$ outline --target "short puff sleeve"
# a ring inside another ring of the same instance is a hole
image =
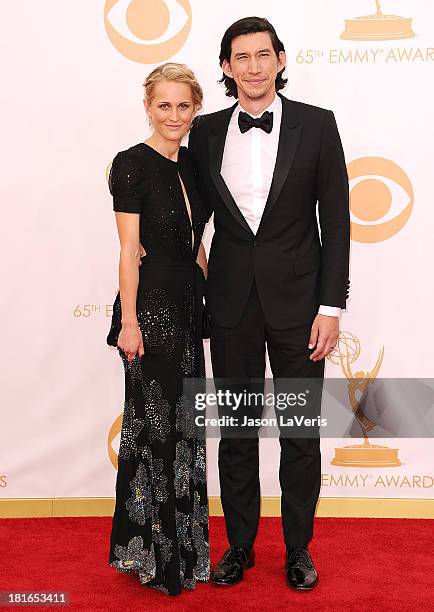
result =
[[[113,160],[109,175],[109,188],[110,192],[113,197],[113,210],[118,212],[141,213],[141,203],[142,183],[143,179],[136,161],[133,156],[126,151],[118,153]]]

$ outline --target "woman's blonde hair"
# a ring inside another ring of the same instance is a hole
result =
[[[175,81],[187,84],[191,89],[193,102],[198,111],[201,108],[203,99],[203,92],[194,74],[186,65],[172,62],[168,62],[154,69],[147,77],[143,84],[145,91],[145,100],[150,103],[153,96],[156,83],[163,81]]]

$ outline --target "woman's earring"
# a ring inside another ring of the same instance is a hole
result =
[[[150,117],[148,117],[148,121],[149,127],[152,127],[152,121]]]

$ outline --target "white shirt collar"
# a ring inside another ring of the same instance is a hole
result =
[[[271,104],[258,115],[250,115],[255,118],[259,117],[266,111],[277,113],[281,113],[282,107],[282,102],[280,96],[276,93],[274,98]],[[241,112],[248,112],[243,108],[239,102],[235,110],[234,115],[238,115]]]

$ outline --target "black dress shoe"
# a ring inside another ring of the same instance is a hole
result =
[[[213,571],[211,576],[212,582],[218,585],[223,585],[230,586],[239,583],[243,579],[244,569],[246,569],[254,566],[255,560],[255,555],[254,550],[241,545],[233,546],[226,550],[222,558]]]
[[[307,548],[298,547],[287,550],[285,567],[287,583],[290,588],[298,590],[312,590],[316,585],[318,581],[318,575],[310,555]]]

